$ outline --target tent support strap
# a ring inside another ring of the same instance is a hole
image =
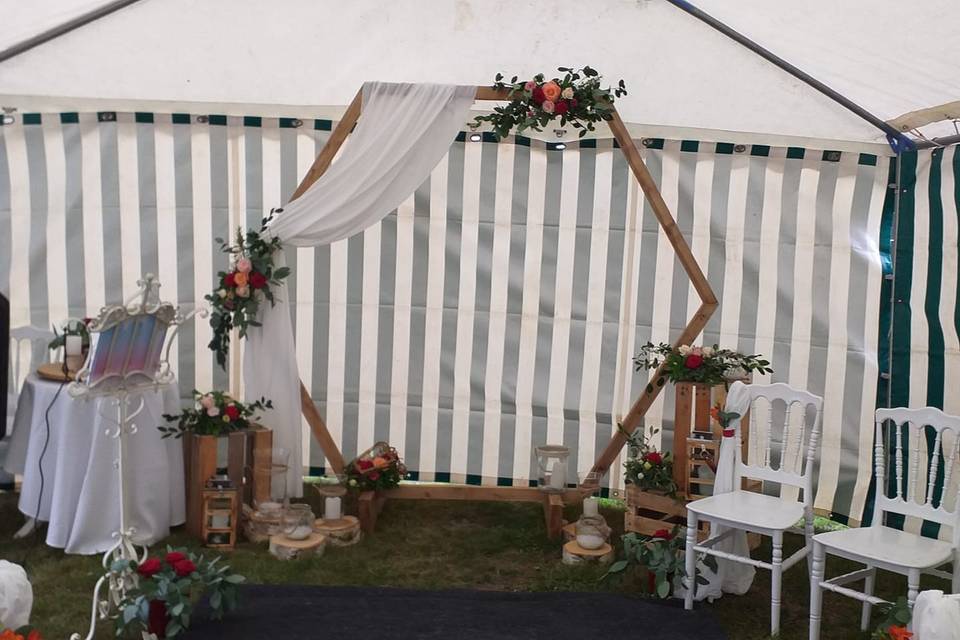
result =
[[[97,8],[44,31],[0,51],[0,64],[5,61],[55,39],[63,35],[106,16],[135,3],[140,0],[116,0]]]
[[[768,61],[831,99],[882,131],[886,136],[891,148],[897,153],[915,149],[915,142],[892,126],[843,95],[751,39],[685,0],[666,0],[671,4],[684,11]]]

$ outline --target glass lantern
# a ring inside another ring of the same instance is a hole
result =
[[[610,530],[599,510],[600,481],[602,480],[602,474],[591,471],[580,474],[579,492],[584,495],[583,506],[583,513],[574,526],[575,539],[581,548],[588,550],[600,549],[608,541]]]
[[[568,468],[569,448],[562,445],[547,445],[536,446],[535,452],[538,470],[538,485],[541,491],[551,493],[562,493],[567,489]]]
[[[275,447],[272,452],[270,473],[271,483],[270,488],[271,501],[287,507],[289,499],[286,492],[287,482],[287,473],[289,466],[290,450],[280,447]]]
[[[337,521],[343,518],[343,496],[347,494],[346,481],[347,479],[346,474],[340,474],[330,473],[320,478],[315,485],[316,489],[323,499],[322,508],[322,519],[327,522],[330,521]]]
[[[285,537],[291,540],[306,540],[313,532],[313,527],[315,520],[314,514],[308,504],[296,503],[298,504],[291,504],[284,509],[282,520],[282,530]]]

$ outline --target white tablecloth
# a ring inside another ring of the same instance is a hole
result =
[[[24,476],[19,508],[25,515],[49,522],[46,544],[77,554],[92,554],[106,551],[114,542],[113,533],[119,529],[119,487],[115,462],[118,442],[106,433],[111,423],[101,416],[99,406],[110,399],[101,398],[84,401],[71,398],[65,385],[54,402],[54,397],[60,385],[31,375],[26,380],[19,399],[5,469]],[[166,424],[161,414],[179,412],[179,396],[176,383],[144,393],[144,409],[136,418],[137,432],[127,437],[128,455],[125,459],[128,499],[128,523],[137,529],[136,541],[151,544],[168,536],[170,526],[185,522],[182,444],[180,439],[162,440],[156,426]],[[44,484],[41,497],[39,461],[47,430],[45,416],[49,406],[49,441],[42,462]],[[116,415],[116,407],[104,406],[106,416]],[[37,514],[38,495],[42,501]]]

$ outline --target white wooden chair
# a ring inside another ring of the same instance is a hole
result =
[[[797,390],[783,383],[745,385],[750,398],[751,436],[747,462],[742,459],[741,419],[734,420],[736,442],[735,478],[747,478],[780,484],[781,496],[738,490],[697,500],[687,504],[686,577],[685,609],[692,609],[694,597],[694,575],[697,554],[704,554],[769,570],[772,574],[771,599],[771,635],[779,633],[782,572],[806,557],[813,534],[813,511],[812,466],[818,450],[823,399],[806,391]],[[716,549],[716,544],[736,530],[745,530],[772,537],[772,558],[770,563]],[[805,546],[788,558],[783,558],[783,533],[793,529],[801,519],[804,523]],[[696,535],[701,519],[728,529],[697,544]],[[798,489],[802,494],[802,502],[797,500]],[[775,416],[779,424],[774,428]]]
[[[8,397],[6,419],[8,427],[12,422],[16,408],[20,387],[28,372],[26,367],[33,365],[34,354],[38,353],[40,345],[45,350],[50,341],[54,338],[54,333],[50,330],[29,326],[22,326],[10,329],[10,359],[12,366],[11,375],[6,393]]]
[[[907,603],[912,607],[918,595],[920,577],[923,572],[952,580],[952,593],[960,592],[960,510],[957,503],[957,476],[955,469],[960,451],[960,417],[950,416],[935,408],[897,408],[876,410],[875,471],[876,486],[873,516],[870,526],[819,534],[814,537],[811,583],[809,639],[819,639],[823,590],[829,590],[862,601],[861,629],[868,629],[872,605],[886,602],[872,595],[877,567],[907,576]],[[888,513],[917,518],[952,528],[950,542],[933,539],[887,526],[885,517]],[[864,564],[866,568],[825,580],[825,560],[827,553]],[[865,581],[863,592],[843,586],[861,579]],[[887,464],[892,452],[894,478],[887,478]],[[941,570],[947,564],[952,564],[952,571]],[[890,498],[891,481],[895,484]]]

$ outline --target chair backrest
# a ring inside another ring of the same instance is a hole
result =
[[[33,364],[34,354],[39,350],[33,347],[40,344],[45,351],[48,344],[54,337],[53,331],[31,326],[21,326],[10,329],[12,376],[10,382],[10,386],[15,395],[18,391],[23,379],[28,373],[26,367]]]
[[[750,414],[748,459],[744,462],[743,457],[741,418],[735,420],[737,444],[735,455],[738,476],[772,482],[799,488],[803,493],[803,504],[813,505],[812,481],[813,463],[819,449],[823,398],[806,391],[796,389],[784,383],[743,385],[749,398]]]
[[[877,409],[875,413],[875,469],[876,485],[873,525],[883,525],[885,513],[896,513],[905,516],[911,516],[953,527],[954,546],[960,545],[960,512],[957,495],[959,475],[955,470],[960,458],[960,417],[948,415],[933,406],[915,409],[901,408]]]

